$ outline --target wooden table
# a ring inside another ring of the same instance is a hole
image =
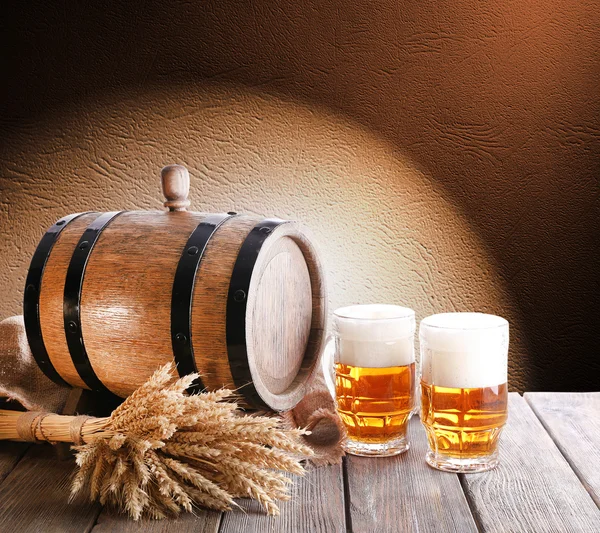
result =
[[[528,393],[523,397],[513,392],[509,402],[509,421],[501,440],[501,464],[496,470],[482,474],[458,475],[436,471],[425,465],[426,438],[419,421],[413,418],[410,425],[411,450],[401,456],[383,459],[347,457],[343,465],[312,469],[305,478],[297,480],[293,490],[293,500],[282,505],[280,518],[266,517],[255,502],[241,501],[243,509],[224,514],[205,511],[172,520],[134,522],[96,505],[83,502],[67,503],[73,464],[68,461],[57,461],[50,446],[0,442],[0,532],[81,532],[105,533],[117,531],[136,532],[227,532],[240,533],[263,532],[397,532],[402,531],[439,532],[600,532],[600,393]]]

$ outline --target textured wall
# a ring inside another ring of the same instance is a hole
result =
[[[510,372],[514,389],[600,389],[600,365],[595,354],[600,324],[599,172],[600,168],[600,69],[597,59],[600,30],[600,2],[567,0],[482,2],[464,0],[408,2],[373,0],[318,2],[174,2],[169,4],[124,2],[22,4],[2,33],[13,41],[0,104],[2,133],[0,279],[3,291],[0,315],[17,312],[27,261],[45,227],[62,214],[83,209],[152,208],[161,203],[156,171],[166,162],[182,162],[191,168],[194,209],[232,209],[303,219],[320,241],[331,278],[332,306],[360,301],[388,301],[413,305],[420,317],[435,311],[475,308],[504,314],[514,325]]]

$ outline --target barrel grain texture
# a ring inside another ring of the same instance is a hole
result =
[[[134,211],[121,213],[110,221],[98,236],[81,271],[82,283],[75,315],[79,317],[78,335],[84,348],[88,373],[92,372],[102,385],[117,396],[125,397],[139,386],[160,366],[172,360],[180,342],[189,342],[191,364],[200,374],[201,386],[212,390],[224,386],[236,388],[250,405],[280,410],[292,408],[303,396],[317,363],[323,341],[326,314],[324,281],[318,255],[307,233],[295,222],[229,213],[220,217],[202,250],[189,246],[189,238],[200,225],[215,220],[215,215],[173,209],[169,211]],[[95,388],[85,376],[66,340],[70,324],[65,318],[67,314],[65,279],[76,261],[74,253],[82,244],[86,229],[101,214],[89,213],[72,220],[63,230],[50,251],[42,277],[39,301],[39,318],[43,341],[51,363],[61,377],[74,387]],[[189,338],[172,327],[174,305],[182,305],[184,314],[189,313]],[[198,257],[197,271],[178,278],[178,266],[187,253]],[[176,282],[193,284],[190,302],[173,299]]]
[[[117,395],[126,396],[152,374],[153,370],[173,359],[170,326],[170,301],[176,267],[188,237],[205,215],[185,212],[132,212],[122,214],[105,229],[91,255],[85,272],[81,303],[81,320],[82,334],[91,364],[101,382]],[[62,352],[61,362],[70,361],[70,354]]]
[[[199,268],[199,273],[194,288],[192,319],[192,336],[195,353],[212,354],[211,358],[206,358],[202,374],[203,383],[210,387],[216,388],[223,384],[234,385],[229,365],[226,337],[226,323],[224,319],[227,309],[227,300],[231,275],[243,240],[258,220],[252,217],[241,216],[234,221],[225,222],[208,244]]]

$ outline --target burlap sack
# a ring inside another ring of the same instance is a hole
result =
[[[293,428],[298,427],[310,429],[311,434],[305,437],[306,442],[316,454],[310,461],[317,466],[340,463],[345,454],[341,445],[345,432],[343,425],[336,411],[333,399],[325,384],[322,369],[319,369],[318,373],[305,397],[292,411],[283,414],[283,419],[287,426]]]
[[[70,390],[69,388],[59,386],[46,377],[39,368],[29,348],[22,316],[15,316],[0,322],[0,396],[18,402],[28,410],[54,412],[59,413],[63,408]]]

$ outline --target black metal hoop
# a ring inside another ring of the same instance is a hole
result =
[[[50,360],[42,335],[39,310],[39,302],[42,280],[46,264],[54,245],[63,229],[72,221],[87,213],[77,213],[63,217],[50,227],[40,241],[31,261],[26,281],[23,305],[24,322],[28,341],[31,351],[39,367],[46,376],[58,385],[71,387],[58,373]]]
[[[253,270],[262,246],[273,230],[287,221],[277,219],[265,219],[254,226],[244,241],[238,254],[231,277],[227,301],[226,322],[226,337],[230,370],[235,384],[247,401],[256,407],[270,409],[268,405],[263,401],[253,383],[249,365],[246,341],[246,313],[248,293]]]
[[[79,375],[83,381],[91,390],[112,393],[99,379],[94,372],[85,348],[84,340],[81,329],[80,310],[81,295],[86,267],[91,253],[102,232],[112,220],[124,212],[108,212],[101,215],[92,222],[85,230],[74,251],[68,268],[65,282],[63,307],[64,327],[69,351],[74,365]]]
[[[171,306],[171,332],[173,352],[179,375],[184,376],[198,371],[194,355],[191,330],[192,326],[192,303],[195,280],[198,269],[209,241],[220,226],[227,220],[236,215],[234,213],[208,215],[196,228],[190,236],[182,252],[176,271],[173,283]],[[187,391],[191,393],[205,389],[201,378],[197,378]]]

